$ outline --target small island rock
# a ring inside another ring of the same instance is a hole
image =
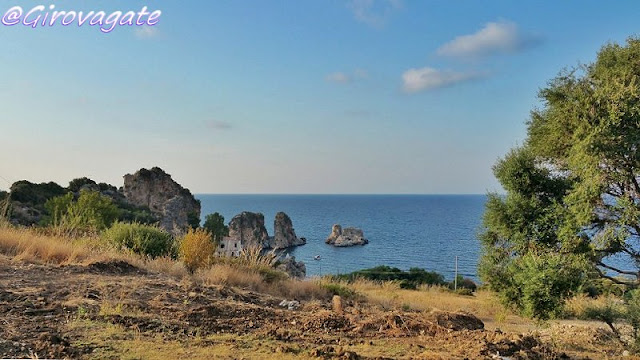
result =
[[[368,244],[369,241],[365,238],[362,230],[360,229],[350,227],[344,229],[339,225],[333,225],[332,232],[326,240],[326,243],[338,247],[347,247],[352,246],[363,245]]]

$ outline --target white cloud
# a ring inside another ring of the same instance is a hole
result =
[[[459,83],[469,81],[483,77],[483,74],[474,72],[460,72],[449,70],[440,70],[428,67],[416,69],[409,69],[402,75],[403,83],[403,90],[408,93],[414,93],[446,87]]]
[[[453,40],[443,45],[437,50],[437,54],[441,56],[461,57],[470,56],[485,56],[500,53],[514,53],[535,46],[541,42],[540,38],[529,34],[525,34],[520,31],[515,23],[506,21],[488,23],[481,29],[474,34],[458,36]]]
[[[373,27],[380,28],[384,26],[393,12],[403,8],[403,0],[349,0],[348,5],[357,20]]]
[[[157,36],[159,32],[156,26],[140,26],[142,27],[137,27],[135,30],[135,35],[140,39],[148,39],[153,38]]]
[[[355,69],[353,73],[339,72],[335,72],[327,75],[325,78],[326,81],[339,84],[347,84],[359,80],[369,79],[369,75],[367,71],[362,69]]]

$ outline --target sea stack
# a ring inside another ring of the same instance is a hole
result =
[[[332,227],[332,231],[328,238],[326,239],[326,243],[334,246],[339,247],[361,246],[369,243],[369,241],[365,238],[362,230],[357,228],[350,227],[342,229],[341,225],[336,224]]]

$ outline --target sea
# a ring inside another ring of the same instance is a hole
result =
[[[202,203],[202,217],[215,212],[222,214],[228,224],[232,217],[244,211],[259,212],[265,215],[265,225],[270,235],[274,234],[273,223],[276,213],[282,211],[290,216],[297,236],[307,238],[307,244],[286,251],[305,263],[308,276],[320,276],[330,274],[343,274],[380,265],[387,265],[405,270],[416,267],[441,273],[449,280],[454,278],[457,258],[458,274],[477,280],[477,264],[480,253],[480,243],[477,237],[481,224],[486,195],[248,195],[202,194],[196,196]],[[369,241],[368,245],[345,248],[337,248],[325,243],[334,224],[362,229],[365,236]]]

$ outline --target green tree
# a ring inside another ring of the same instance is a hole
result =
[[[210,233],[215,244],[219,244],[225,236],[229,236],[229,228],[224,223],[224,217],[217,212],[206,216],[203,228]]]
[[[594,63],[560,73],[539,94],[543,107],[533,110],[528,125],[528,135],[524,145],[513,150],[495,165],[494,173],[506,191],[505,196],[490,193],[486,208],[482,235],[483,253],[479,268],[482,279],[501,295],[504,300],[529,315],[541,318],[553,316],[566,298],[578,290],[583,280],[595,276],[608,279],[631,289],[637,287],[640,277],[640,59],[640,39],[630,38],[625,45],[611,44],[602,47]],[[634,269],[617,268],[604,260],[612,254],[632,259],[638,267]]]

